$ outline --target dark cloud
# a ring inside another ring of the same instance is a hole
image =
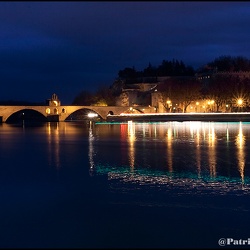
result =
[[[133,66],[137,69],[143,69],[150,62],[155,65],[159,65],[163,59],[170,60],[174,58],[196,68],[222,55],[243,56],[250,58],[250,47],[249,43],[250,35],[250,2],[132,2],[63,2],[33,1],[35,2],[0,2],[0,99],[18,99],[34,101],[43,101],[56,91],[63,103],[71,103],[76,95],[83,90],[95,90],[100,84],[111,85],[120,69]]]

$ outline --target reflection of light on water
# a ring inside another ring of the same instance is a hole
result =
[[[229,142],[229,131],[227,126],[226,134],[227,142]]]
[[[209,146],[214,146],[215,138],[214,124],[212,123],[211,125],[210,123],[208,136]]]
[[[135,135],[135,123],[134,125],[133,121],[128,121],[128,135],[132,137],[136,136]]]
[[[205,142],[206,138],[206,131],[204,123],[202,127],[203,133],[203,139]]]
[[[165,171],[169,174],[174,174],[179,171],[191,171],[202,180],[206,176],[209,169],[209,174],[211,181],[211,185],[220,185],[215,181],[220,177],[220,173],[230,173],[231,177],[236,173],[230,170],[232,163],[232,158],[236,156],[230,153],[237,148],[237,158],[239,172],[237,170],[236,175],[240,175],[243,181],[246,183],[246,176],[244,179],[244,172],[246,157],[245,135],[249,138],[249,131],[240,124],[240,128],[238,123],[233,123],[223,122],[219,123],[213,122],[176,122],[148,123],[138,123],[130,121],[126,124],[121,124],[121,135],[123,155],[126,160],[123,165],[130,166],[129,173],[133,170],[133,173],[136,174],[138,168],[151,168],[153,172],[161,169],[166,165]],[[136,158],[136,168],[134,168],[135,164],[135,155],[137,146],[141,148]],[[183,164],[185,155],[188,155],[188,165]],[[163,148],[163,155],[158,154]],[[231,143],[235,137],[235,144]],[[186,146],[187,153],[184,151]],[[183,155],[179,154],[183,151]],[[228,151],[223,151],[224,148]],[[147,153],[152,151],[152,154]]]
[[[236,137],[237,155],[238,163],[238,167],[242,181],[243,184],[244,182],[244,177],[245,159],[245,151],[244,153],[245,145],[245,136],[243,135],[242,128],[242,124],[240,121],[239,128],[239,132],[237,136]]]
[[[173,172],[173,158],[172,160],[173,155],[171,154],[173,154],[172,149],[172,129],[170,126],[167,131],[167,159],[169,170],[169,172]]]
[[[171,173],[171,175],[163,174],[154,175],[151,173],[138,172],[131,174],[130,173],[117,170],[118,171],[110,171],[106,170],[108,173],[109,180],[117,180],[118,184],[122,182],[124,183],[139,184],[139,187],[148,186],[152,188],[152,184],[160,190],[166,191],[171,190],[177,195],[201,195],[216,194],[225,195],[231,193],[237,193],[237,195],[244,195],[249,193],[250,189],[250,184],[245,184],[244,189],[242,189],[241,185],[238,181],[231,178],[219,178],[217,177],[212,179],[208,177],[199,178],[191,173],[189,177],[188,173],[184,176],[179,176],[181,175]],[[126,184],[126,190],[128,191],[129,187]],[[135,189],[132,185],[130,189]]]
[[[196,160],[198,175],[200,178],[201,170],[201,159],[200,144],[200,126],[195,129],[197,129],[196,132]]]
[[[126,164],[127,160],[127,152],[126,147],[123,147],[123,142],[127,141],[128,133],[128,129],[127,124],[120,124],[120,132],[121,144],[120,148],[121,148],[122,159],[121,163],[122,165]]]
[[[189,124],[190,128],[190,132],[192,139],[194,136],[196,131],[196,135],[198,131],[198,135],[199,134],[199,130],[201,126],[201,122],[190,122]]]
[[[135,125],[132,121],[128,121],[128,134],[129,150],[129,162],[132,170],[134,169],[135,159],[135,148],[134,144],[135,138]]]
[[[209,125],[208,140],[208,160],[210,172],[211,177],[215,177],[216,175],[216,150],[215,145],[216,141],[216,137],[214,129],[214,123],[210,123]]]
[[[56,168],[59,169],[60,167],[60,154],[59,149],[60,151],[60,145],[59,126],[58,122],[54,123],[48,122],[46,128],[48,137],[49,161],[50,166],[51,164],[52,166],[55,161]],[[53,159],[55,159],[54,161],[53,163]]]
[[[146,135],[146,127],[144,122],[143,124],[143,137],[147,136]]]
[[[88,153],[90,168],[90,173],[92,173],[92,170],[93,172],[95,166],[94,161],[94,151],[93,142],[94,138],[92,128],[92,124],[90,120],[89,135],[88,139],[89,141],[89,149]]]
[[[154,134],[156,138],[157,136],[157,132],[156,125],[154,125]]]

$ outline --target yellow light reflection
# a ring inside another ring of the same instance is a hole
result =
[[[229,142],[230,138],[229,137],[229,131],[227,126],[226,133],[227,142]]]
[[[157,137],[157,132],[156,125],[154,125],[154,136]]]
[[[196,145],[196,159],[197,167],[198,177],[202,176],[201,175],[201,157],[200,142],[200,123],[199,126],[196,127],[196,141],[195,139]]]
[[[242,181],[242,184],[244,184],[244,178],[245,160],[245,136],[243,135],[242,128],[242,124],[240,121],[239,128],[239,132],[237,136],[236,137],[236,141],[235,143],[237,147],[237,151],[238,167]]]
[[[143,137],[147,136],[146,135],[146,132],[145,123],[143,123]]]
[[[134,144],[135,140],[135,125],[132,121],[128,121],[128,134],[129,150],[129,163],[132,171],[134,170],[135,160],[135,148]]]
[[[49,164],[51,165],[55,165],[58,170],[60,167],[60,147],[59,126],[58,122],[54,123],[48,122],[46,127],[48,138],[48,147],[49,151],[48,155],[49,159]]]
[[[170,174],[172,171],[173,173],[173,158],[172,160],[173,155],[171,154],[173,154],[172,149],[172,128],[170,127],[168,127],[167,132],[167,161]]]
[[[216,177],[216,149],[215,144],[216,146],[216,137],[214,127],[214,123],[209,123],[208,141],[208,159],[210,174],[211,177]]]
[[[194,138],[196,132],[196,137],[197,135],[197,131],[198,133],[198,137],[199,135],[199,131],[201,124],[201,122],[189,122],[190,130],[191,137]]]
[[[122,143],[128,140],[128,128],[127,124],[120,124],[120,128],[121,142]],[[126,148],[121,145],[121,150],[122,164],[125,165],[127,164],[127,156],[128,152],[127,152]]]

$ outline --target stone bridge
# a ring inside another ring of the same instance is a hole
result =
[[[32,110],[36,111],[40,113],[47,118],[48,121],[52,120],[53,121],[65,121],[70,115],[79,110],[85,109],[90,110],[98,114],[102,119],[106,120],[108,114],[118,115],[122,113],[132,109],[137,110],[144,113],[148,113],[152,112],[152,107],[144,106],[138,106],[134,107],[122,106],[64,106],[57,103],[55,103],[54,106],[52,105],[36,106],[0,106],[0,120],[2,120],[2,122],[6,122],[9,117],[15,113],[24,110]],[[56,119],[51,119],[52,117],[55,118],[56,116]]]

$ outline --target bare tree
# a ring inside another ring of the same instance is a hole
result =
[[[158,85],[157,90],[159,94],[158,95],[159,101],[162,105],[167,113],[171,111],[170,103],[173,99],[174,95],[175,81],[171,80],[166,80],[165,82]]]
[[[186,113],[186,111],[191,102],[201,98],[201,82],[200,82],[193,78],[184,78],[179,80],[178,80],[174,94],[175,94],[175,99],[182,103],[183,111],[183,113]]]

